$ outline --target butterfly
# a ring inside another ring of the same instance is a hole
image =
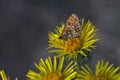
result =
[[[66,40],[79,37],[81,33],[82,27],[80,23],[80,21],[77,15],[73,13],[67,20],[65,24],[65,26],[60,37],[58,38],[65,40]]]

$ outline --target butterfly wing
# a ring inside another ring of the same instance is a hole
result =
[[[75,38],[79,36],[81,32],[81,27],[79,19],[77,15],[76,14],[72,14],[67,20],[65,24],[65,28],[63,30],[61,37],[62,39],[67,40],[73,38]]]

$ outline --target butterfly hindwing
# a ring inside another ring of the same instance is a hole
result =
[[[75,38],[79,36],[81,32],[81,27],[79,19],[77,15],[76,14],[72,14],[67,20],[65,24],[65,26],[62,32],[62,35],[60,36],[63,40],[67,40],[73,38]]]

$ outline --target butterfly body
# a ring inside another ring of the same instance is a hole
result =
[[[67,40],[73,38],[79,37],[81,32],[81,27],[82,29],[80,22],[80,21],[77,15],[76,14],[72,14],[67,20],[65,24],[65,26],[60,37],[58,37],[64,40]]]

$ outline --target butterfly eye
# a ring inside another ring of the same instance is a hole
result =
[[[62,39],[62,36],[59,36],[58,39]]]

